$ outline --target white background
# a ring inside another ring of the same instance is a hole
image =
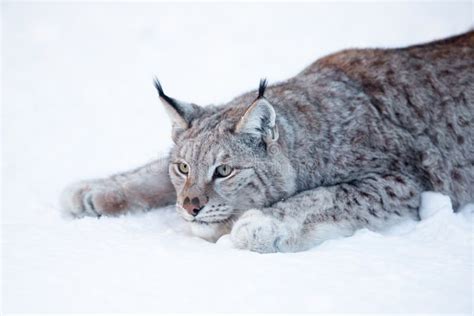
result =
[[[431,3],[299,3],[224,4],[108,3],[93,2],[70,4],[2,3],[2,10],[2,269],[3,310],[9,312],[62,312],[245,311],[414,312],[472,312],[472,216],[469,212],[453,215],[442,197],[432,195],[430,210],[443,210],[421,223],[410,223],[385,234],[362,231],[347,239],[330,241],[306,253],[263,255],[234,250],[225,238],[216,245],[189,236],[184,225],[171,208],[117,218],[85,219],[71,222],[60,219],[57,203],[58,194],[67,183],[80,179],[103,176],[140,165],[164,153],[170,145],[170,124],[152,86],[152,76],[157,74],[169,96],[201,104],[222,103],[247,90],[256,88],[260,78],[265,76],[272,82],[288,78],[319,57],[344,48],[359,47],[395,47],[427,41],[463,32],[473,26],[471,2]]]

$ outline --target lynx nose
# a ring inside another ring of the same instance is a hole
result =
[[[195,216],[196,216],[203,207],[204,206],[200,204],[200,201],[198,197],[195,197],[191,199],[188,197],[186,197],[183,202],[183,207],[190,215]]]

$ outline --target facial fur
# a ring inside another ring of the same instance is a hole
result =
[[[169,175],[177,193],[176,209],[185,220],[189,221],[194,234],[209,240],[215,240],[223,234],[229,232],[235,220],[247,209],[264,207],[293,193],[295,189],[294,180],[295,175],[285,153],[281,151],[275,133],[270,130],[266,131],[267,126],[255,126],[259,131],[254,130],[254,124],[272,124],[270,121],[275,118],[269,117],[269,122],[265,122],[266,116],[265,109],[259,110],[256,101],[252,104],[242,104],[226,111],[215,111],[214,107],[202,108],[189,116],[188,128],[175,128],[173,137],[175,144],[170,156]],[[231,171],[228,176],[222,177],[217,174],[217,167],[227,165]],[[189,205],[193,200],[196,204],[190,208],[200,209],[196,215],[189,212]],[[187,165],[187,174],[182,173],[179,166],[183,163]]]

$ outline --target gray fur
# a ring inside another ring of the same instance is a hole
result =
[[[204,107],[178,101],[170,102],[159,85],[160,96],[174,121],[173,138],[176,143],[169,157],[129,173],[117,175],[107,179],[83,182],[70,187],[62,196],[63,209],[77,216],[88,215],[117,214],[125,211],[158,207],[176,201],[177,209],[190,224],[194,234],[213,241],[229,231],[235,247],[261,252],[294,251],[303,250],[330,238],[352,235],[359,228],[378,230],[408,218],[417,219],[421,192],[428,190],[449,194],[456,208],[474,200],[474,31],[441,41],[400,49],[347,50],[320,59],[289,80],[241,96],[224,105]],[[215,178],[215,167],[226,163],[235,170],[228,178]],[[191,201],[200,201],[196,205],[204,205],[196,216],[190,215],[182,206]],[[186,162],[190,169],[186,176],[177,167],[180,162]]]

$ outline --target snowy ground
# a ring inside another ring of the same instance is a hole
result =
[[[170,147],[170,125],[151,84],[152,75],[157,74],[170,95],[202,104],[223,102],[244,91],[255,87],[260,77],[267,76],[272,82],[289,77],[318,57],[342,48],[361,46],[397,46],[415,43],[462,32],[472,26],[472,3],[439,4],[426,2],[422,4],[232,4],[72,4],[3,4],[2,97],[2,308],[4,312],[206,312],[210,311],[259,312],[325,311],[330,312],[433,312],[472,313],[473,208],[454,215],[447,199],[435,194],[425,195],[424,213],[429,217],[418,223],[407,223],[382,234],[363,230],[349,238],[330,241],[304,253],[263,255],[233,249],[226,237],[214,245],[190,236],[182,220],[170,209],[160,209],[149,213],[111,218],[65,221],[59,217],[57,198],[62,187],[73,180],[102,176],[147,162]]]

